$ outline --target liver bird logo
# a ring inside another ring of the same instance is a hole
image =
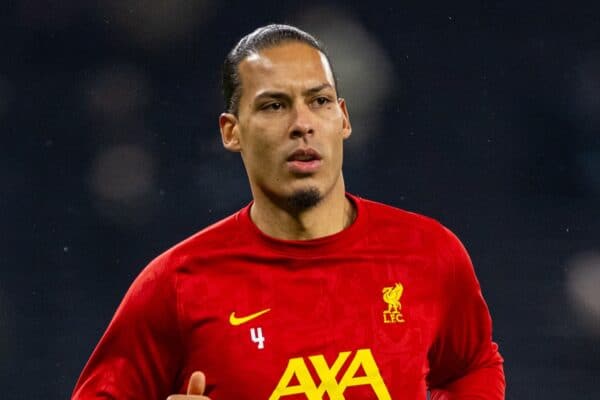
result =
[[[386,287],[382,290],[384,302],[388,304],[388,308],[387,313],[400,313],[401,307],[400,299],[403,293],[403,285],[400,283],[396,283],[394,287]]]

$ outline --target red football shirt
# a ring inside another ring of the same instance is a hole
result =
[[[207,394],[212,400],[237,399],[310,399],[425,399],[428,386],[434,399],[504,399],[503,360],[491,338],[491,319],[468,256],[456,237],[432,219],[348,195],[357,208],[357,218],[350,227],[332,236],[306,241],[283,241],[266,236],[250,221],[249,206],[189,238],[155,259],[135,280],[79,378],[73,394],[74,399],[110,398],[121,399],[164,399],[172,393],[184,393],[191,373],[200,369],[207,377]]]

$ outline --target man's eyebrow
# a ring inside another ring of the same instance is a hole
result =
[[[257,101],[260,100],[264,98],[285,99],[289,97],[286,93],[277,91],[264,91],[256,96],[253,101]]]
[[[288,99],[289,97],[288,93],[277,91],[264,91],[257,95],[253,100],[256,101],[266,98],[279,99]],[[328,88],[333,89],[332,85],[328,83],[323,83],[323,84],[304,90],[302,93],[303,96],[309,96],[316,93]]]
[[[333,89],[333,87],[331,84],[327,83],[323,83],[323,84],[317,86],[303,91],[303,96],[306,96],[314,94],[319,92],[326,88]]]

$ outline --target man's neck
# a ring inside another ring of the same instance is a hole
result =
[[[356,212],[352,203],[345,195],[344,184],[336,187],[322,198],[316,205],[300,212],[295,213],[276,205],[265,198],[256,196],[250,211],[251,219],[262,232],[271,237],[286,240],[306,240],[319,238],[335,234],[346,228],[354,221]]]

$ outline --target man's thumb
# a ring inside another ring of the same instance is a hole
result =
[[[206,380],[204,373],[200,371],[194,371],[191,376],[188,384],[187,395],[203,395],[205,390]]]

